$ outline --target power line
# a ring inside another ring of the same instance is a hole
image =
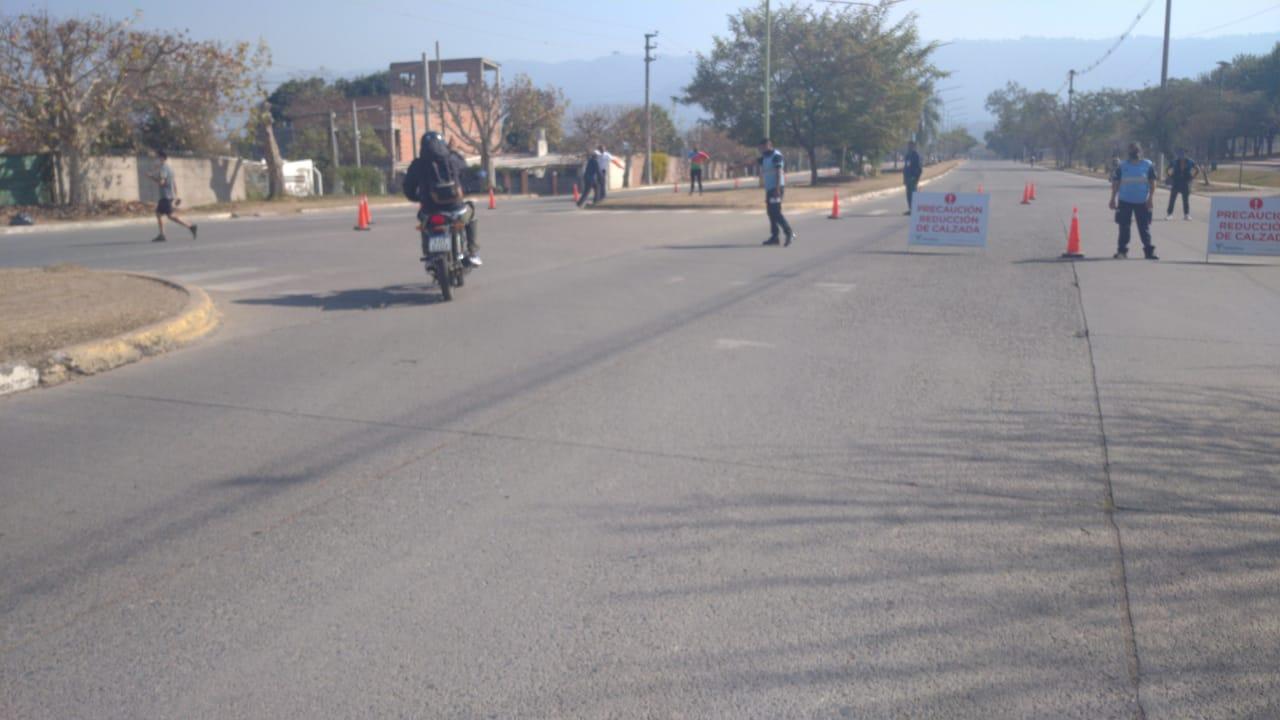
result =
[[[1267,13],[1280,9],[1280,3],[1241,18],[1204,30],[1192,34],[1185,37],[1194,37],[1205,34],[1246,21]]]
[[[1130,35],[1153,5],[1155,0],[1149,0],[1122,34],[1117,39],[1100,57],[1082,70],[1069,72],[1067,77],[1055,92],[1055,96],[1061,95],[1062,91],[1067,88],[1071,81],[1072,75],[1078,77],[1094,70],[1110,57]]]
[[[1077,76],[1086,74],[1096,68],[1112,55],[1129,36],[1153,5],[1155,0],[1148,0],[1146,4],[1125,31],[1119,37],[1116,41],[1104,54],[1091,64],[1084,69],[1076,72]]]

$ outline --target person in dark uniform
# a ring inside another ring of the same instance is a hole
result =
[[[589,195],[594,194],[593,204],[599,201],[601,193],[599,187],[600,182],[599,153],[594,151],[589,154],[583,173],[583,186],[577,204],[581,208],[587,201]]]
[[[906,191],[906,196],[908,208],[904,215],[911,215],[913,197],[917,189],[923,170],[921,159],[916,149],[915,141],[909,141],[903,164],[903,178]]]
[[[769,138],[764,138],[759,145],[762,155],[760,160],[761,174],[766,192],[766,207],[771,229],[770,238],[762,244],[767,245],[780,245],[779,234],[780,228],[785,234],[785,246],[792,244],[795,234],[782,212],[782,205],[785,188],[785,162],[783,154],[776,150]]]
[[[1181,194],[1184,213],[1184,220],[1190,220],[1189,197],[1192,183],[1199,173],[1198,165],[1194,161],[1187,157],[1185,150],[1179,148],[1175,161],[1167,170],[1171,183],[1170,194],[1166,217],[1166,222],[1172,218],[1177,198]]]

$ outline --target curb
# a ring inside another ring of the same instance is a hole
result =
[[[756,210],[758,206],[722,205],[683,205],[661,204],[630,204],[623,206],[590,206],[590,210],[603,212],[616,211],[651,210]],[[878,199],[906,192],[902,185],[887,188],[840,197],[842,202],[852,202]],[[790,203],[785,204],[787,208],[793,210],[816,209],[826,209],[831,207],[831,202],[827,200]],[[921,181],[917,187],[922,187],[946,177],[964,164],[959,163],[939,174]]]
[[[152,276],[128,273],[133,276],[165,284],[188,294],[188,303],[178,315],[110,338],[90,341],[52,352],[35,366],[17,365],[0,370],[0,396],[36,387],[56,385],[78,377],[93,375],[182,347],[208,335],[220,324],[220,314],[206,292],[199,288]]]
[[[143,225],[154,225],[156,219],[152,216],[127,218],[95,221],[56,222],[47,224],[24,226],[12,226],[0,227],[0,236],[37,234],[72,230],[93,229],[105,229]],[[205,215],[189,215],[186,217],[202,220],[224,220],[233,218],[233,213],[228,212]]]

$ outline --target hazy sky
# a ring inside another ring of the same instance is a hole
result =
[[[743,0],[533,0],[211,0],[0,0],[0,11],[7,13],[45,9],[56,15],[98,13],[121,18],[140,10],[144,27],[186,28],[199,38],[267,40],[276,63],[268,78],[276,81],[322,67],[338,73],[383,68],[391,61],[413,59],[440,40],[444,56],[485,56],[498,60],[541,60],[589,59],[616,52],[642,55],[644,31],[660,30],[658,54],[687,54],[708,49],[711,36],[726,32],[725,16],[751,3]],[[894,13],[916,12],[926,39],[1009,38],[1028,36],[1100,38],[1119,36],[1149,0],[904,0]],[[1200,37],[1280,30],[1280,2],[1273,0],[1174,0],[1172,28],[1174,37]],[[1140,35],[1162,34],[1164,0],[1157,0],[1134,32]],[[802,0],[807,4],[822,5],[818,0]]]

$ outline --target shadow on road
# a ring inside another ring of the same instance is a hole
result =
[[[236,300],[236,304],[255,305],[271,305],[285,307],[310,307],[328,311],[375,310],[393,307],[436,304],[442,300],[434,283],[417,285],[398,285],[381,288],[350,289],[319,293],[296,294]]]
[[[935,683],[914,700],[921,716],[979,716],[989,707],[1052,708],[1062,688],[1091,688],[1112,714],[1132,705],[1132,690],[1123,674],[1120,600],[1114,585],[1116,551],[1104,522],[1103,461],[1096,415],[1029,408],[997,415],[962,408],[876,437],[827,447],[732,448],[732,456],[701,460],[723,463],[726,483],[695,487],[654,504],[616,500],[560,506],[553,523],[563,533],[575,520],[614,538],[600,546],[637,581],[601,595],[600,602],[684,624],[681,649],[658,656],[643,677],[624,691],[645,701],[693,688],[700,693],[795,691],[833,698],[828,717],[891,716],[896,685]],[[1124,530],[1131,585],[1138,590],[1138,645],[1150,651],[1153,670],[1181,680],[1209,678],[1202,690],[1180,700],[1186,715],[1213,715],[1245,696],[1276,659],[1277,627],[1252,620],[1274,615],[1279,562],[1280,476],[1280,394],[1262,389],[1126,383],[1106,389],[1118,521]],[[1163,617],[1174,617],[1194,651],[1175,653]],[[749,628],[769,628],[726,650],[716,638]],[[836,548],[847,564],[833,563],[812,548]],[[688,568],[714,568],[709,577],[689,578]],[[820,634],[808,633],[812,617],[826,618]],[[866,616],[875,621],[843,623],[829,619]],[[1202,642],[1215,631],[1227,639],[1216,645]],[[808,613],[795,621],[780,608]]]

